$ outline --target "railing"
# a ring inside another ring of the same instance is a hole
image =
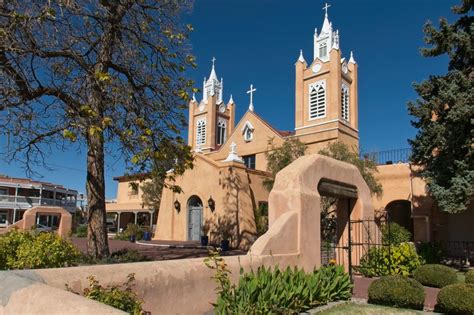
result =
[[[51,199],[47,198],[34,197],[20,196],[0,195],[0,204],[26,204],[30,206],[44,205],[61,206],[67,208],[76,208],[76,201],[66,200]]]
[[[411,154],[411,148],[405,148],[403,149],[398,149],[382,151],[374,152],[365,152],[360,154],[360,158],[368,158],[374,161],[378,165],[392,164],[399,163],[406,163],[409,161]]]

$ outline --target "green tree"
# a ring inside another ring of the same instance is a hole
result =
[[[193,157],[178,132],[187,123],[183,111],[187,107],[188,93],[194,83],[184,77],[184,70],[195,65],[195,59],[189,52],[187,39],[192,27],[180,24],[180,17],[187,8],[186,1],[123,0],[119,1],[98,0],[94,1],[76,0],[13,0],[0,2],[0,113],[4,118],[0,124],[0,135],[7,134],[12,137],[13,147],[9,150],[7,158],[22,162],[29,174],[35,164],[45,164],[45,158],[53,148],[69,149],[73,146],[86,149],[88,213],[88,253],[96,259],[109,255],[106,227],[104,166],[106,151],[109,156],[126,159],[130,172],[149,172],[150,176],[162,179],[167,176],[162,161],[175,161],[173,176],[180,175],[190,164]]]
[[[473,142],[474,134],[474,106],[473,97],[474,93],[473,50],[473,39],[474,19],[472,15],[473,1],[465,0],[458,6],[453,6],[452,11],[460,16],[458,20],[451,24],[445,18],[441,18],[438,30],[429,21],[424,25],[425,43],[431,47],[421,49],[422,56],[433,57],[444,55],[449,57],[448,73],[444,75],[433,75],[421,83],[414,84],[414,88],[419,96],[415,101],[408,103],[409,113],[413,116],[412,125],[419,130],[415,138],[409,141],[413,152],[411,158],[413,163],[420,166],[419,174],[425,179],[430,193],[437,202],[440,208],[447,212],[454,213],[464,211],[472,199],[474,191],[474,146]]]
[[[270,149],[265,153],[267,161],[267,171],[272,174],[272,178],[264,180],[265,187],[269,192],[273,187],[274,183],[274,179],[277,173],[298,158],[304,155],[306,151],[306,145],[296,138],[287,138],[280,147],[275,147],[272,140],[270,145]]]
[[[372,194],[378,196],[382,195],[383,191],[382,185],[380,183],[375,177],[374,174],[378,172],[376,163],[372,160],[368,158],[360,158],[356,150],[351,149],[348,145],[342,142],[334,142],[329,144],[326,148],[319,151],[318,153],[335,159],[355,165],[358,169],[369,188]]]

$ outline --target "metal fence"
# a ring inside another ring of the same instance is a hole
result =
[[[360,154],[360,158],[368,158],[374,161],[378,165],[392,164],[399,163],[406,163],[409,161],[411,154],[411,148],[405,148],[403,149],[398,149],[382,151],[374,152],[364,152]]]

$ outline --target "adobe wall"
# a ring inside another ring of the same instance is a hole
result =
[[[63,237],[69,237],[72,227],[72,215],[68,211],[61,207],[53,206],[36,206],[24,211],[23,219],[16,222],[12,225],[8,226],[5,232],[15,229],[18,229],[26,231],[30,230],[36,223],[36,214],[53,215],[60,215],[60,223],[57,231],[57,234]]]
[[[193,195],[199,197],[203,204],[203,221],[208,220],[216,224],[218,218],[227,218],[233,222],[239,236],[231,240],[233,245],[247,248],[255,239],[256,230],[254,216],[254,210],[258,205],[258,201],[267,201],[269,193],[261,184],[268,175],[264,172],[252,170],[247,170],[243,164],[234,162],[224,163],[216,162],[202,155],[197,155],[194,168],[186,171],[183,175],[177,178],[176,184],[182,189],[182,193],[176,193],[166,187],[163,191],[154,239],[161,240],[177,240],[184,241],[188,240],[188,222],[189,218],[188,201]],[[208,205],[208,200],[211,196],[215,202],[215,210],[211,211]],[[217,240],[218,236],[215,231],[210,230],[211,241]],[[174,207],[175,200],[181,204],[179,213]]]

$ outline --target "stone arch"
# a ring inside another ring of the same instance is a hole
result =
[[[203,216],[203,203],[201,198],[196,195],[192,195],[187,202],[187,240],[197,241],[200,239],[200,235],[201,231]]]
[[[251,254],[260,255],[280,255],[297,254],[298,259],[297,264],[308,270],[321,266],[320,235],[321,196],[317,188],[321,180],[325,179],[355,187],[357,191],[357,199],[351,203],[351,219],[374,219],[374,211],[370,191],[358,169],[353,165],[320,155],[316,154],[301,157],[279,172],[276,177],[274,186],[269,198],[269,230],[255,242],[251,249]],[[347,233],[344,233],[343,238],[347,238]]]
[[[390,222],[396,223],[405,228],[412,234],[412,238],[414,232],[411,206],[411,202],[408,200],[393,200],[385,206],[385,211],[387,212],[388,216]]]

